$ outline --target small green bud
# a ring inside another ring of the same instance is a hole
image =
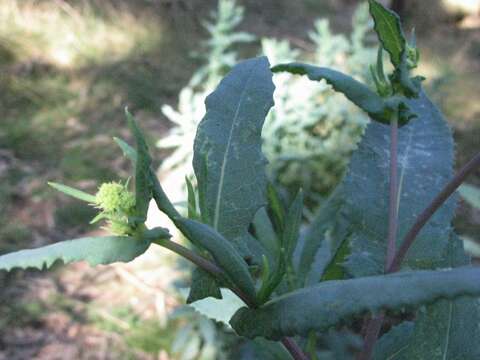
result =
[[[111,182],[102,184],[98,191],[96,195],[96,203],[99,208],[106,212],[110,213],[117,212],[121,212],[127,214],[131,213],[135,206],[135,197],[133,193],[129,192],[125,185],[119,183]]]
[[[124,184],[113,182],[101,184],[95,198],[95,204],[101,211],[93,221],[95,222],[101,219],[105,219],[108,224],[108,230],[117,235],[132,235],[135,231],[135,227],[129,223],[129,217],[135,214],[135,195],[128,190],[128,182]]]

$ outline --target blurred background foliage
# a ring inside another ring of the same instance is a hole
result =
[[[368,65],[374,61],[377,44],[362,0],[263,0],[37,0],[1,0],[0,13],[0,253],[23,247],[33,247],[99,230],[87,226],[94,210],[66,198],[45,187],[46,181],[58,181],[93,192],[102,181],[128,178],[130,169],[111,140],[113,135],[129,138],[123,122],[123,109],[127,104],[146,130],[161,175],[174,199],[184,201],[183,177],[191,172],[191,149],[196,126],[204,114],[203,100],[233,64],[245,57],[266,54],[272,63],[298,59],[336,68],[369,82]],[[0,359],[55,358],[88,359],[192,359],[267,358],[259,350],[267,344],[241,343],[225,326],[211,322],[189,308],[178,306],[184,300],[179,289],[188,285],[188,266],[165,252],[151,251],[131,264],[91,269],[82,263],[47,274],[35,272],[0,273]],[[288,193],[302,186],[306,192],[310,214],[338,182],[368,119],[325,85],[276,74],[276,108],[268,116],[264,132],[264,150],[270,162],[270,177]],[[391,5],[401,13],[408,27],[416,27],[422,54],[421,73],[428,76],[427,89],[448,117],[457,141],[457,162],[461,165],[480,148],[480,106],[477,98],[480,88],[480,38],[479,1],[463,0],[392,0]],[[474,247],[479,241],[480,211],[472,204],[470,187],[459,206],[456,228]],[[479,172],[468,183],[480,187]]]

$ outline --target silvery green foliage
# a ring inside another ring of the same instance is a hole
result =
[[[273,181],[293,190],[302,186],[310,206],[317,203],[319,194],[326,194],[336,185],[345,168],[346,164],[368,118],[339,94],[335,94],[327,84],[318,85],[303,79],[286,74],[278,74],[273,78],[277,89],[275,93],[275,109],[268,114],[263,130],[263,150],[269,162],[268,172]],[[193,77],[189,85],[180,92],[177,110],[166,104],[161,110],[174,124],[169,134],[157,143],[162,148],[174,149],[173,153],[163,162],[161,170],[167,172],[176,169],[183,174],[191,174],[192,145],[197,126],[205,113],[204,100],[221,78],[237,61],[237,53],[233,50],[239,43],[251,40],[253,36],[234,30],[243,18],[243,9],[230,0],[220,0],[214,22],[206,24],[210,37],[206,44],[203,59],[206,63]],[[366,80],[368,67],[373,61],[376,50],[365,45],[367,36],[372,28],[367,6],[363,4],[356,11],[353,20],[353,31],[349,36],[332,33],[327,19],[316,20],[314,28],[309,35],[313,45],[312,50],[315,63],[347,72],[357,78]],[[268,57],[272,65],[283,62],[301,59],[310,56],[295,48],[286,40],[262,38],[260,52]]]
[[[219,0],[216,12],[212,13],[212,21],[203,23],[209,35],[208,40],[204,42],[202,51],[194,55],[206,64],[193,75],[187,86],[180,91],[177,109],[165,104],[162,108],[163,113],[174,125],[168,135],[158,142],[159,147],[165,149],[174,149],[173,153],[163,162],[160,171],[167,172],[176,169],[183,175],[193,175],[191,164],[193,155],[192,148],[198,124],[205,114],[205,107],[204,102],[207,96],[211,93],[222,78],[238,61],[238,57],[234,47],[239,44],[252,41],[254,36],[244,32],[239,32],[235,30],[243,18],[244,11],[243,7],[237,5],[235,0]]]

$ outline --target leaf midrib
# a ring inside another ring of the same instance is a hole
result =
[[[239,100],[232,123],[229,133],[229,136],[227,142],[226,150],[223,157],[218,188],[217,193],[215,206],[213,226],[215,230],[218,230],[218,226],[220,209],[221,200],[223,191],[223,185],[225,177],[226,166],[228,157],[230,150],[230,146],[232,139],[236,122],[240,111],[241,104],[243,103],[249,83],[252,77],[253,71],[256,67],[252,66],[246,81]]]

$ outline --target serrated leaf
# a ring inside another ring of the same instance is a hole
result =
[[[441,360],[480,359],[480,344],[476,340],[480,339],[480,303],[478,298],[461,298],[457,299],[442,300],[418,311],[414,329],[410,343],[404,355],[404,360],[420,360],[424,359]],[[449,244],[439,265],[443,266],[454,267],[469,265],[470,261],[464,252],[461,240],[456,235],[452,234]]]
[[[78,261],[86,261],[92,266],[117,262],[129,262],[146,251],[150,245],[150,241],[144,240],[140,240],[130,237],[88,237],[74,240],[67,240],[43,247],[35,249],[24,250],[0,256],[0,270],[5,270],[9,271],[14,268],[35,268],[40,270],[49,268],[57,261],[61,261],[66,264]]]
[[[480,209],[480,188],[468,184],[464,184],[460,186],[458,190],[462,198],[473,207],[479,209]]]
[[[369,312],[378,312],[384,309],[400,309],[407,306],[416,306],[442,299],[452,299],[462,296],[480,296],[480,268],[465,267],[452,270],[426,271],[416,271],[346,280],[322,282],[315,286],[309,287],[279,297],[256,309],[241,308],[229,322],[239,335],[251,338],[261,336],[271,340],[277,340],[285,336],[307,336],[310,331],[324,331],[342,322],[346,322],[356,315],[363,315]]]
[[[145,223],[149,204],[152,197],[151,167],[151,160],[148,147],[143,134],[141,131],[132,115],[126,110],[126,116],[129,127],[135,137],[137,149],[136,153],[135,170],[135,202],[137,221],[140,223]]]
[[[233,245],[211,227],[196,221],[184,218],[178,219],[176,224],[185,236],[196,245],[206,250],[211,254],[215,261],[226,273],[230,281],[240,288],[250,299],[255,299],[255,290],[254,283],[246,263],[237,251]]]
[[[396,67],[399,66],[402,61],[402,57],[406,47],[406,40],[402,28],[400,19],[396,13],[386,8],[381,4],[374,0],[369,0],[370,9],[370,13],[374,20],[374,28],[385,50],[389,53],[392,64]]]
[[[197,267],[192,272],[192,285],[190,289],[189,295],[186,301],[187,304],[190,304],[196,301],[201,300],[205,298],[211,297],[221,299],[222,297],[219,287],[215,278],[211,275],[202,269]]]
[[[59,191],[77,199],[87,202],[91,204],[95,204],[96,202],[96,198],[95,196],[74,188],[61,184],[53,182],[48,182],[48,185]]]
[[[385,123],[389,123],[392,111],[383,99],[367,86],[351,77],[338,71],[327,68],[300,63],[291,63],[287,64],[281,64],[273,67],[272,72],[288,72],[294,74],[307,75],[310,80],[317,81],[324,80],[334,88],[334,90],[343,94],[352,102],[368,114],[374,120]]]
[[[200,208],[203,220],[229,240],[243,236],[258,209],[265,204],[266,173],[265,175],[266,160],[261,151],[261,130],[267,113],[273,104],[273,95],[274,87],[267,57],[248,59],[236,65],[222,81],[215,91],[206,98],[206,114],[198,127],[194,145],[193,165],[198,184]]]
[[[342,211],[351,224],[349,233],[353,234],[350,241],[352,254],[346,264],[349,273],[354,276],[363,276],[382,273],[384,269],[384,263],[388,230],[389,178],[389,160],[390,128],[382,124],[372,122],[368,126],[356,152],[352,156],[348,170],[341,187],[345,201]],[[426,207],[453,176],[453,142],[450,129],[440,112],[422,92],[417,99],[407,99],[408,106],[419,115],[416,120],[399,129],[398,140],[398,174],[399,194],[398,198],[399,220],[397,238],[397,246],[416,220],[417,216]],[[439,209],[418,235],[407,256],[405,265],[418,269],[432,268],[435,260],[441,257],[448,241],[451,221],[454,215],[455,197],[453,196]]]
[[[245,304],[231,291],[227,289],[221,289],[222,299],[216,299],[212,297],[197,301],[189,305],[201,314],[205,316],[218,322],[221,322],[229,326],[229,321],[235,312]]]

